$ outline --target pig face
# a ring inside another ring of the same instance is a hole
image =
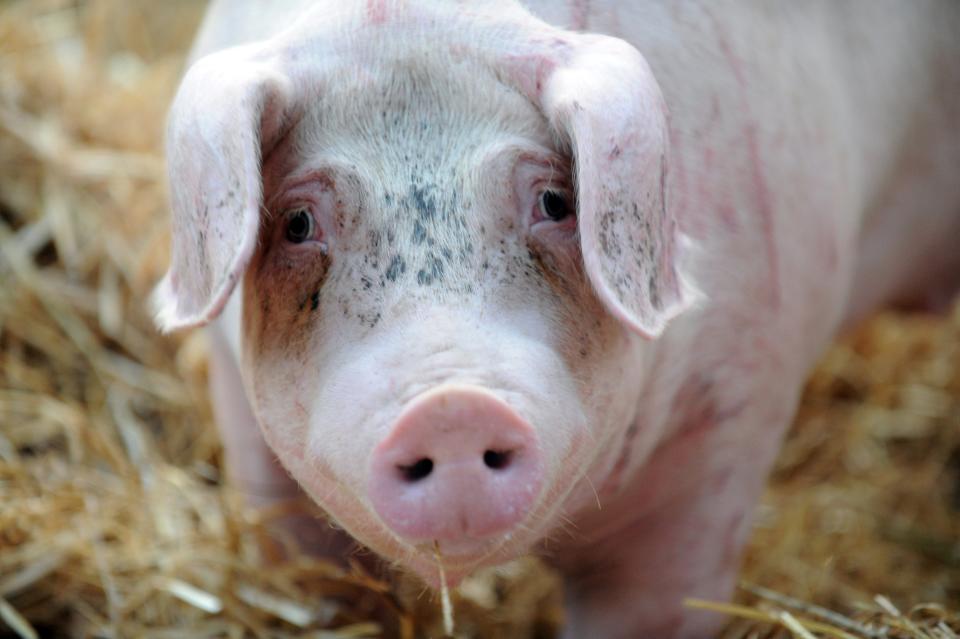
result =
[[[329,14],[305,36],[295,31],[256,47],[229,51],[200,62],[186,78],[171,115],[170,150],[175,220],[174,265],[158,293],[162,322],[169,327],[200,323],[215,315],[238,280],[243,281],[243,368],[247,390],[267,442],[306,491],[358,540],[436,583],[434,544],[439,544],[447,573],[454,580],[477,565],[513,556],[554,531],[563,514],[583,507],[574,490],[588,469],[606,463],[611,443],[634,420],[645,355],[640,336],[653,337],[686,303],[674,259],[674,226],[666,205],[663,111],[655,85],[635,51],[606,37],[579,42],[517,10],[478,16],[454,29],[463,15],[430,5],[376,16],[344,14],[334,29]],[[595,85],[596,64],[626,69],[627,90]]]
[[[448,562],[472,562],[509,544],[514,552],[541,536],[611,430],[629,421],[630,394],[606,393],[631,366],[626,331],[599,303],[583,272],[569,159],[556,149],[543,116],[521,96],[501,84],[489,70],[458,67],[416,55],[359,75],[351,68],[336,84],[337,89],[316,101],[265,163],[267,213],[257,250],[244,278],[244,352],[253,402],[269,443],[310,495],[364,542],[390,556],[407,555],[421,544],[432,569],[432,542],[437,539]]]

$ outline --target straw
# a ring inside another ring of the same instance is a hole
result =
[[[295,549],[282,560],[266,544],[281,519],[298,510],[319,518],[314,508],[298,502],[280,512],[252,511],[226,482],[221,449],[206,394],[207,342],[202,332],[161,337],[149,317],[145,301],[169,260],[169,221],[161,145],[163,120],[203,6],[189,0],[15,0],[0,4],[0,399],[0,632],[15,636],[192,637],[397,637],[401,639],[452,634],[455,606],[458,637],[554,637],[562,621],[560,576],[532,557],[482,570],[432,598],[413,577],[392,572],[370,575],[359,563],[313,557]],[[800,408],[756,518],[740,578],[754,585],[737,593],[737,603],[691,602],[732,616],[723,637],[868,637],[957,639],[960,534],[960,305],[947,316],[883,313],[836,343],[810,377]],[[442,583],[447,576],[436,548]]]

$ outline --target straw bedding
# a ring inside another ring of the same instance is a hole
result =
[[[163,118],[202,6],[185,0],[151,3],[144,0],[38,0],[0,4],[0,637],[442,637],[440,597],[405,579],[378,580],[359,566],[346,570],[297,556],[263,568],[263,526],[275,513],[248,512],[224,483],[205,390],[206,343],[202,333],[160,338],[145,313],[145,296],[167,263],[168,227],[159,143]],[[810,378],[802,406],[762,504],[744,567],[738,605],[719,607],[734,614],[724,637],[957,637],[960,594],[960,311],[959,305],[946,317],[882,314],[834,346]],[[561,620],[558,579],[534,559],[527,559],[478,575],[452,595],[457,637],[550,637]],[[689,601],[690,606],[718,606],[716,602]]]

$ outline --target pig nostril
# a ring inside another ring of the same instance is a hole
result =
[[[433,469],[433,463],[431,459],[427,458],[423,458],[410,465],[399,465],[397,466],[404,480],[413,483],[421,480],[430,475]]]
[[[488,450],[484,452],[483,459],[485,465],[489,468],[495,470],[501,470],[508,466],[512,457],[512,451],[500,451]]]

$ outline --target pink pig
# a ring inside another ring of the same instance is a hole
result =
[[[212,390],[232,479],[262,503],[303,490],[357,541],[437,586],[436,541],[451,585],[474,569],[540,550],[567,576],[568,637],[707,637],[721,620],[682,608],[684,596],[729,597],[752,509],[792,416],[806,372],[837,330],[885,302],[916,304],[950,300],[960,282],[960,3],[945,0],[761,2],[492,1],[221,0],[213,2],[169,118],[168,153],[173,214],[173,265],[155,294],[158,323],[166,332],[216,321]]]

